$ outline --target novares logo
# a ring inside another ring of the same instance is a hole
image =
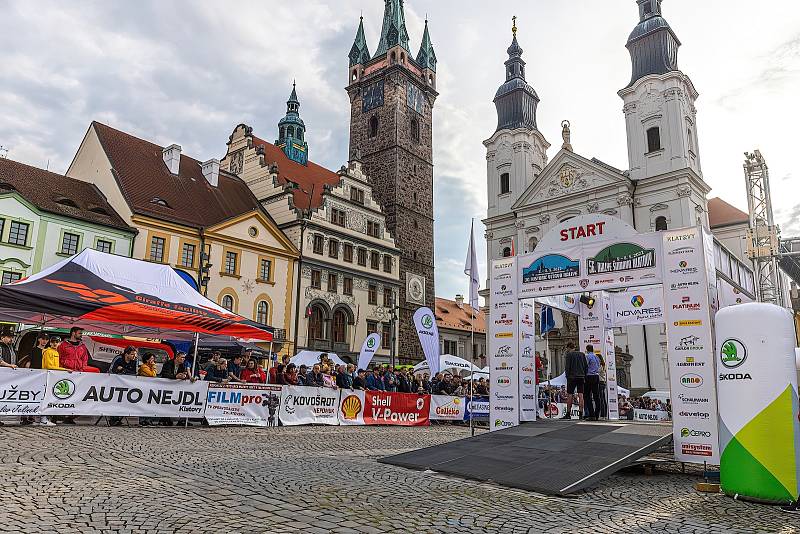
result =
[[[422,316],[421,322],[422,326],[427,329],[431,329],[433,326],[433,320],[431,316],[432,315],[426,314]]]
[[[52,390],[54,396],[59,399],[66,399],[70,397],[74,394],[75,390],[75,384],[71,380],[67,379],[62,379],[55,383]]]
[[[722,345],[720,351],[720,360],[723,365],[728,368],[735,368],[741,365],[745,362],[747,355],[746,349],[742,342],[736,339],[732,338],[725,341]]]
[[[644,298],[640,295],[636,295],[631,299],[631,303],[634,307],[638,308],[641,307],[644,303]]]

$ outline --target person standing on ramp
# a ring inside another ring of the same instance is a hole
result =
[[[576,397],[577,397],[580,412],[579,419],[583,419],[584,407],[584,389],[585,379],[588,368],[588,364],[585,354],[576,350],[576,345],[572,342],[568,342],[566,346],[567,350],[566,357],[567,393],[567,409],[565,414],[561,419],[571,419],[571,409]]]

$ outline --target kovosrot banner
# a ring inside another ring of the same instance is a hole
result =
[[[209,386],[205,411],[205,418],[210,425],[277,426],[282,386],[278,385],[234,383],[224,384],[211,383]]]
[[[0,368],[0,416],[27,416],[39,414],[41,403],[44,397],[46,381],[46,373],[40,370]]]
[[[339,402],[339,391],[331,388],[320,388],[297,386],[283,386],[279,414],[280,422],[288,426],[311,424],[338,425],[339,421],[337,410]]]
[[[200,381],[194,382],[133,376],[108,374],[48,371],[47,376],[43,413],[47,415],[94,415],[156,417],[203,417],[209,382]]]

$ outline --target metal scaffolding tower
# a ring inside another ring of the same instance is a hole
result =
[[[760,151],[756,149],[751,153],[745,153],[744,171],[746,182],[750,227],[747,234],[747,255],[754,261],[759,300],[779,305],[783,303],[778,262],[780,254],[780,242],[777,228],[774,223],[769,183],[768,167]]]

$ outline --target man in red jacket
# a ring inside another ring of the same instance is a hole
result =
[[[57,348],[59,355],[59,361],[61,366],[72,371],[88,371],[89,351],[82,341],[83,329],[79,327],[73,327],[70,331],[70,335],[68,339],[64,340]]]

